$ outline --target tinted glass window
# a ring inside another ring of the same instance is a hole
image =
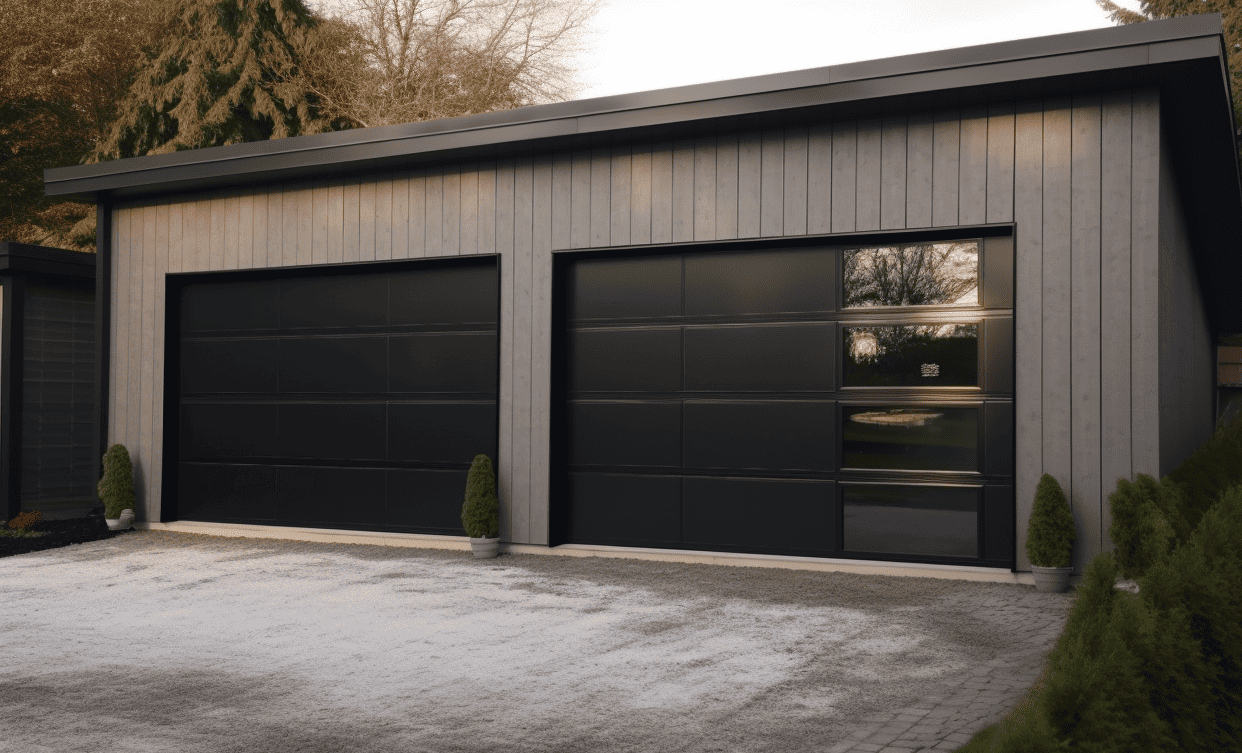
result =
[[[679,256],[580,261],[571,267],[568,284],[570,317],[574,319],[593,319],[677,316],[682,313],[682,264]]]
[[[969,557],[978,557],[977,517],[978,513],[978,490],[974,488],[852,485],[845,487],[843,494],[843,544],[847,551]]]
[[[908,470],[978,471],[978,408],[925,407],[893,408],[869,406],[842,406],[843,467]]]
[[[952,242],[864,248],[844,251],[843,259],[844,307],[941,305],[958,306],[979,306],[979,247],[977,241]]]
[[[835,264],[834,252],[827,249],[800,249],[796,250],[717,253],[687,256],[685,263],[685,314],[690,315],[721,315],[827,311],[833,308]]]
[[[844,386],[978,386],[978,324],[930,324],[924,325],[844,327]]]

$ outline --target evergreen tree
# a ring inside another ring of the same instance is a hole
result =
[[[146,51],[146,63],[119,109],[119,116],[90,162],[286,137],[333,130],[333,124],[320,115],[315,98],[308,95],[299,69],[300,55],[318,23],[301,0],[176,0],[162,13],[160,41]]]

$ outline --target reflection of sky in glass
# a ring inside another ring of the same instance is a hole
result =
[[[850,355],[853,361],[860,363],[873,362],[886,353],[887,349],[876,334],[876,330],[885,330],[894,334],[886,339],[904,340],[911,336],[919,336],[939,338],[947,338],[973,334],[973,330],[965,329],[976,326],[958,323],[948,323],[939,325],[904,325],[880,326],[869,328],[847,328],[846,332],[849,342]]]
[[[845,251],[845,307],[860,307],[904,305],[978,306],[979,250],[978,241],[966,241],[866,248]]]

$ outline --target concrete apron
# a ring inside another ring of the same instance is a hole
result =
[[[768,567],[800,570],[898,576],[926,577],[984,582],[1035,585],[1032,573],[995,568],[808,557],[572,544],[549,547],[538,545],[505,543],[501,541],[500,553],[537,554],[559,556],[602,557],[745,567]],[[155,530],[230,537],[281,539],[312,542],[358,544],[471,551],[468,537],[274,526],[195,522],[150,523],[134,521],[134,527],[141,530]],[[1081,574],[1070,577],[1071,589],[1081,581]]]

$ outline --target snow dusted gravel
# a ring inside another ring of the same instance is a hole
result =
[[[943,721],[904,734],[910,751],[928,747],[991,719],[1031,683],[1072,605],[1072,594],[1036,594],[1034,587],[919,578],[521,554],[474,561],[467,552],[136,531],[102,541],[0,559],[0,625],[5,661],[0,664],[0,752],[173,751],[180,753],[356,751],[780,751],[872,750],[860,730],[897,729],[884,720],[915,708]],[[965,723],[942,708],[989,675],[1005,681]]]

